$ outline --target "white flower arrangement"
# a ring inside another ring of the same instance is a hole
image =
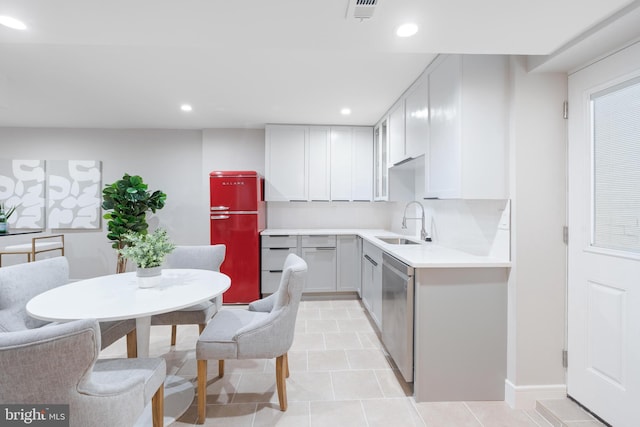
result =
[[[135,262],[139,268],[149,268],[161,266],[166,255],[173,251],[176,247],[169,239],[166,230],[159,228],[150,234],[134,233],[128,233],[123,237],[129,245],[124,248],[117,251],[125,258]]]

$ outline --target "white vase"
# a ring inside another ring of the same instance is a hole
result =
[[[136,274],[138,281],[138,286],[141,288],[149,288],[153,287],[157,285],[161,282],[162,276],[162,269],[159,265],[158,267],[144,268],[137,267]]]

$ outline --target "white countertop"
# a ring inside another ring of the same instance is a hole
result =
[[[416,241],[420,241],[416,238],[411,236],[405,236],[385,230],[367,229],[266,229],[260,234],[268,235],[357,235],[395,257],[415,268],[476,268],[511,267],[510,261],[486,256],[480,256],[454,249],[441,246],[432,242],[421,242],[415,245],[400,245],[386,243],[376,237],[401,237]]]

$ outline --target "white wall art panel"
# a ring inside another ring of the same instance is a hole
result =
[[[0,200],[8,207],[16,206],[16,210],[9,220],[10,228],[21,229],[43,229],[45,225],[45,160],[24,160],[0,159]]]
[[[52,229],[98,229],[101,225],[101,162],[94,160],[50,160],[47,165],[47,191],[48,205],[47,216],[48,220],[47,226]]]

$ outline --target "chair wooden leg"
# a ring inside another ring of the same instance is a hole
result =
[[[164,417],[164,383],[160,385],[160,386],[152,398],[152,423],[153,427],[163,427]]]
[[[130,358],[136,358],[137,356],[137,333],[136,329],[134,329],[126,335],[127,353],[127,357]]]
[[[197,360],[197,378],[198,388],[197,393],[198,415],[197,423],[202,425],[205,421],[206,415],[206,401],[207,367],[207,359],[203,360]]]
[[[286,353],[282,356],[284,356],[284,361],[285,377],[288,378],[289,378],[290,375],[289,370],[288,357],[288,353]]]
[[[287,411],[286,381],[285,374],[285,362],[286,354],[276,357],[276,383],[278,395],[280,406],[281,411]]]
[[[220,360],[218,361],[218,365],[219,377],[221,377],[221,379],[224,375],[224,360]]]
[[[172,325],[171,334],[171,346],[175,346],[176,344],[177,329],[177,325]]]

